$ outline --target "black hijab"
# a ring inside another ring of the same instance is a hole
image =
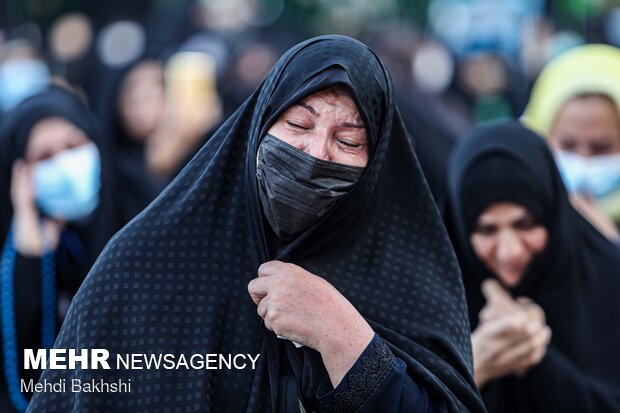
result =
[[[401,91],[396,91],[396,100],[406,127],[412,135],[413,144],[419,161],[432,193],[439,208],[443,210],[446,194],[446,172],[450,154],[456,142],[456,137],[433,108],[428,103],[432,98],[421,93],[412,92],[408,94]]]
[[[620,410],[620,325],[617,321],[617,301],[620,296],[620,280],[616,269],[620,267],[620,251],[597,231],[572,207],[551,153],[544,140],[515,121],[480,127],[463,139],[453,154],[449,170],[449,194],[450,230],[462,267],[472,326],[478,325],[478,314],[486,302],[480,290],[482,280],[494,276],[475,255],[469,241],[469,235],[479,214],[494,202],[510,202],[525,206],[548,231],[548,240],[544,251],[534,258],[522,280],[511,292],[515,296],[528,296],[544,309],[547,323],[552,331],[552,338],[545,357],[522,378],[510,376],[492,382],[485,387],[483,395],[489,411],[514,412],[616,412]]]
[[[75,299],[56,345],[60,348],[107,348],[111,353],[191,353],[261,354],[256,370],[114,370],[44,371],[43,379],[54,380],[64,377],[89,379],[103,376],[131,378],[135,385],[131,394],[92,395],[87,393],[40,393],[34,396],[30,411],[52,410],[77,411],[111,410],[118,412],[181,410],[223,412],[273,412],[279,404],[281,376],[292,370],[299,384],[299,397],[305,398],[314,380],[305,368],[318,353],[306,348],[299,357],[289,355],[293,350],[291,342],[280,340],[264,328],[247,291],[247,283],[256,276],[259,264],[274,259],[295,263],[331,282],[358,310],[407,365],[409,374],[427,390],[443,412],[484,411],[472,378],[471,351],[463,288],[452,249],[394,102],[389,75],[374,53],[360,42],[344,36],[321,36],[304,42],[287,51],[254,94],[226,121],[182,172],[146,210],[114,237],[101,255]],[[273,235],[262,216],[256,176],[256,157],[259,142],[271,123],[292,103],[333,83],[348,84],[367,128],[370,150],[369,164],[354,188],[329,212],[290,243],[271,243]]]

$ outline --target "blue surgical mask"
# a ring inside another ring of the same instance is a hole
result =
[[[620,153],[587,157],[564,151],[556,151],[556,160],[568,190],[573,193],[584,194],[594,199],[603,212],[615,222],[620,224]]]
[[[43,214],[51,217],[68,221],[79,221],[89,216],[95,209],[99,202],[99,192],[101,184],[101,164],[99,152],[95,144],[91,143],[76,148],[65,150],[49,159],[34,164],[34,180],[37,205]]]
[[[614,154],[594,156],[589,158],[589,186],[591,190],[591,194],[596,198],[603,198],[614,192],[620,188],[620,153],[614,153]]]
[[[588,166],[586,158],[577,154],[570,152],[561,150],[557,150],[555,153],[556,162],[563,179],[565,186],[570,193],[582,193],[587,191],[587,168]]]
[[[37,93],[47,87],[50,80],[50,73],[45,63],[40,60],[27,58],[29,59],[12,59],[5,62],[0,65],[0,111],[8,112],[18,105],[24,99]]]
[[[607,155],[600,155],[589,157],[584,157],[574,153],[558,150],[556,153],[556,160],[566,186],[569,191],[585,194],[599,200],[620,189],[620,153],[616,153]]]

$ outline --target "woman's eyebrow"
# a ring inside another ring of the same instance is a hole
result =
[[[352,128],[365,129],[365,125],[363,124],[357,123],[346,122],[342,123],[342,126]]]
[[[309,111],[312,115],[316,117],[320,117],[320,114],[311,106],[304,102],[298,102],[297,105],[302,107]]]
[[[313,107],[306,103],[302,101],[295,104],[301,107],[302,107],[308,111],[314,116],[318,118],[320,115]],[[360,123],[354,122],[345,122],[341,124],[343,125],[341,126],[345,127],[363,129],[365,129],[365,125]]]

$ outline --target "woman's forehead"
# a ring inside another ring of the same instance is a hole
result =
[[[294,104],[315,92],[336,85],[341,85],[351,96],[360,117],[355,122],[363,123],[372,148],[378,142],[392,116],[392,104],[391,87],[388,74],[384,72],[383,67],[376,55],[360,42],[339,36],[328,36],[300,44],[297,48],[292,49],[282,57],[267,77],[259,101],[257,114],[262,117],[259,136],[263,136],[265,131],[284,113]]]
[[[531,215],[531,214],[527,208],[519,204],[512,202],[497,202],[490,205],[484,210],[483,210],[478,219],[482,222],[487,221],[492,221],[511,222],[515,220],[518,220]]]
[[[65,141],[76,142],[89,141],[88,137],[83,131],[70,121],[61,117],[48,117],[42,119],[35,123],[30,132],[27,147],[27,157],[35,152],[41,151],[52,150],[57,147],[63,147],[67,142]]]
[[[353,98],[345,88],[331,87],[317,92],[295,103],[292,107],[301,107],[317,117],[321,116],[321,109],[327,109],[330,113],[332,108],[339,115],[345,117],[354,117],[357,122],[363,124],[359,110]]]

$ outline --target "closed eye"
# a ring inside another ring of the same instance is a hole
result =
[[[338,142],[348,148],[353,149],[359,148],[363,145],[361,144],[352,144],[342,140],[338,140]]]
[[[301,130],[309,130],[310,128],[299,124],[288,121],[287,120],[287,124],[293,128]]]
[[[496,226],[490,225],[478,225],[474,228],[473,232],[477,233],[477,234],[489,236],[489,235],[493,235],[497,230]]]
[[[50,159],[51,158],[55,155],[53,154],[55,153],[47,152],[35,157],[32,161],[33,162],[38,162]]]
[[[591,146],[591,152],[596,155],[610,153],[613,147],[614,146],[610,143],[604,142],[602,143],[593,143]]]
[[[522,230],[529,230],[539,226],[538,222],[531,216],[527,216],[522,219],[519,220],[512,225],[517,229]]]
[[[561,137],[563,138],[558,139],[558,146],[562,149],[568,151],[575,151],[577,145],[575,139],[571,138]]]

